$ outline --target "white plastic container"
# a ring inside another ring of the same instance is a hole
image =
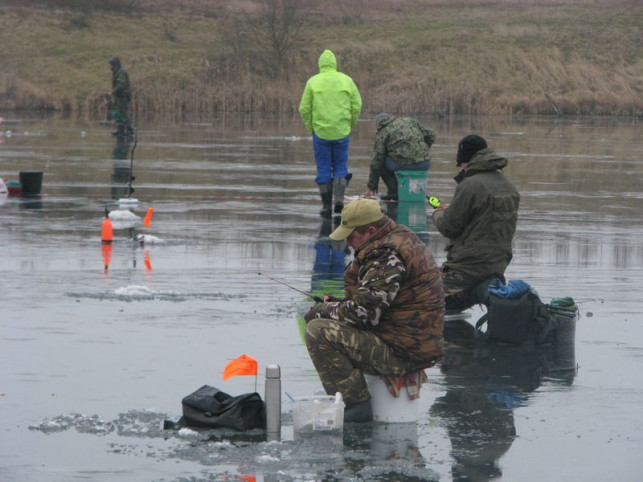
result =
[[[338,434],[343,432],[344,414],[344,403],[340,393],[338,393],[334,396],[311,396],[299,397],[293,401],[293,420],[294,434],[295,438],[309,436],[317,434]]]
[[[377,422],[396,423],[400,423],[417,422],[418,418],[419,404],[419,397],[413,400],[409,397],[405,387],[400,390],[399,398],[391,395],[385,382],[379,376],[365,375],[366,382],[371,396],[371,400],[373,415],[373,420]]]

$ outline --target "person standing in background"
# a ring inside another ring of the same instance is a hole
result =
[[[130,123],[128,111],[132,95],[129,77],[127,70],[123,68],[119,57],[115,56],[109,60],[112,73],[112,107],[111,114],[112,118],[116,124],[116,129],[112,134],[117,137],[134,134]]]
[[[323,207],[320,213],[322,217],[330,217],[333,211],[333,196],[335,201],[334,211],[337,215],[342,212],[345,189],[351,177],[347,170],[348,152],[350,140],[349,135],[356,124],[361,112],[362,102],[358,89],[351,77],[337,70],[337,61],[333,52],[325,49],[318,59],[319,73],[308,79],[299,106],[299,113],[306,127],[313,135],[313,144],[317,173],[315,181],[318,185]]]

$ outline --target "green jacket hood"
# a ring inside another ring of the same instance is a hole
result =
[[[320,56],[318,60],[318,64],[320,72],[337,71],[337,63],[336,58],[333,52],[327,49]]]
[[[471,176],[477,173],[501,170],[508,165],[508,160],[504,157],[495,153],[491,148],[486,148],[477,152],[468,164],[465,173],[465,177]]]

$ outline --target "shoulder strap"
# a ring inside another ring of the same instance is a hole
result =
[[[534,317],[536,336],[536,343],[541,343],[545,341],[550,332],[555,329],[554,321],[547,305],[538,298],[535,302]]]
[[[489,313],[487,312],[480,317],[476,323],[475,328],[475,338],[484,340],[488,339],[489,335],[487,331],[482,331],[482,327],[487,323],[489,317]]]

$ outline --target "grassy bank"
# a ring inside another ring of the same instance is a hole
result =
[[[366,113],[385,110],[394,113],[481,114],[641,115],[643,111],[642,6],[638,1],[598,0],[592,2],[552,0],[443,1],[435,0],[330,0],[326,1],[292,0],[201,1],[195,0],[23,0],[0,5],[0,109],[58,109],[90,117],[106,117],[110,75],[107,59],[118,54],[131,75],[136,112],[175,117],[188,113],[206,115],[221,111],[295,113],[306,78],[317,72],[317,59],[323,48],[331,48],[338,57],[340,69],[353,77],[362,93]]]

